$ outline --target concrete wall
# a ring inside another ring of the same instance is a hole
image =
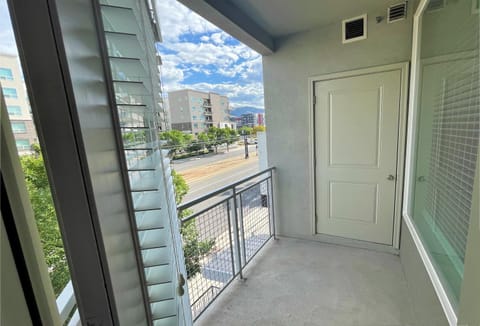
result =
[[[425,268],[422,260],[417,250],[411,234],[404,222],[402,225],[401,246],[400,256],[402,265],[408,284],[409,294],[411,299],[416,325],[423,326],[448,326],[449,324],[446,318],[439,300],[436,294],[429,276]]]
[[[396,2],[388,1],[376,8],[365,9],[368,16],[368,40],[343,45],[341,41],[341,22],[276,40],[278,50],[272,55],[263,58],[266,115],[269,120],[267,137],[269,150],[269,165],[278,168],[278,186],[276,190],[276,213],[278,221],[278,234],[297,237],[307,237],[312,235],[313,205],[310,196],[305,196],[310,190],[314,181],[310,169],[311,151],[309,145],[309,128],[312,123],[309,119],[308,78],[314,76],[336,72],[409,61],[411,56],[412,19],[416,1],[409,3],[408,19],[388,25],[386,21],[376,24],[375,16],[385,15],[387,6]]]
[[[191,121],[190,103],[189,100],[188,91],[175,91],[168,94],[170,116],[172,127],[176,124],[183,123],[190,123]]]

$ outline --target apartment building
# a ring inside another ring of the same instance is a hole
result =
[[[229,114],[230,109],[228,97],[210,92],[203,92],[187,89],[174,91],[168,93],[171,124],[173,129],[197,134],[206,130],[211,127],[221,127],[227,125],[231,125]]]
[[[17,148],[19,154],[24,154],[31,153],[31,144],[38,142],[38,140],[31,114],[30,107],[27,96],[24,81],[20,71],[18,58],[16,56],[0,55],[0,83],[4,94],[9,118],[14,135]]]
[[[240,123],[242,127],[244,126],[254,128],[252,127],[260,126],[264,126],[265,124],[264,115],[261,113],[245,113],[247,114],[242,114],[240,118]]]

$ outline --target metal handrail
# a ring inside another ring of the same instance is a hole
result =
[[[200,276],[193,276],[189,281],[189,293],[194,321],[200,316],[230,284],[237,277],[244,280],[243,271],[246,266],[253,258],[266,244],[272,238],[276,239],[273,185],[275,168],[271,167],[249,176],[181,205],[177,208],[179,212],[184,211],[189,208],[193,208],[194,212],[190,215],[181,219],[181,225],[190,221],[204,241],[213,241],[218,247],[215,252],[202,256]],[[212,271],[226,276],[212,276]],[[249,234],[246,238],[245,229],[249,225]],[[198,212],[194,207],[200,204]],[[227,267],[231,262],[231,270]],[[258,190],[252,190],[257,186]],[[214,288],[218,291],[215,294]]]
[[[232,190],[239,185],[240,185],[257,177],[269,172],[273,172],[276,168],[275,167],[271,167],[266,169],[252,175],[244,178],[238,181],[225,186],[207,194],[192,200],[177,207],[177,210],[180,211],[184,210],[205,200],[225,192],[229,190]]]

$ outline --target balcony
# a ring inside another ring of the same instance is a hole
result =
[[[200,252],[206,243],[213,244],[212,249],[200,257],[196,274],[188,279],[188,284],[192,313],[197,325],[335,325],[343,326],[354,325],[412,325],[414,318],[407,291],[407,284],[398,255],[313,241],[284,238],[274,240],[273,170],[266,170],[179,207],[179,211],[189,211],[189,217],[183,218],[182,223],[193,223],[203,244],[197,247]]]
[[[268,242],[274,235],[273,182],[273,169],[268,169],[252,176],[225,187],[178,207],[179,214],[182,218],[182,233],[188,283],[189,296],[193,318],[197,319],[214,300],[237,278],[245,280],[243,276],[243,270],[252,259]]]

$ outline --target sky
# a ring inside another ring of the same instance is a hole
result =
[[[212,91],[228,96],[232,107],[248,106],[263,108],[262,59],[260,55],[210,23],[175,0],[156,0],[163,40],[157,47],[162,56],[163,63],[162,70],[164,87],[167,92],[183,88],[190,88],[205,91]]]
[[[162,74],[162,81],[165,93],[175,90],[187,88],[203,91],[212,91],[229,97],[232,108],[247,106],[263,108],[264,104],[263,99],[262,56],[252,50],[184,6],[175,0],[156,0],[163,41],[156,46],[161,55],[163,64],[161,68]],[[7,10],[6,0],[0,0],[0,53],[15,54],[16,50],[14,37]]]

